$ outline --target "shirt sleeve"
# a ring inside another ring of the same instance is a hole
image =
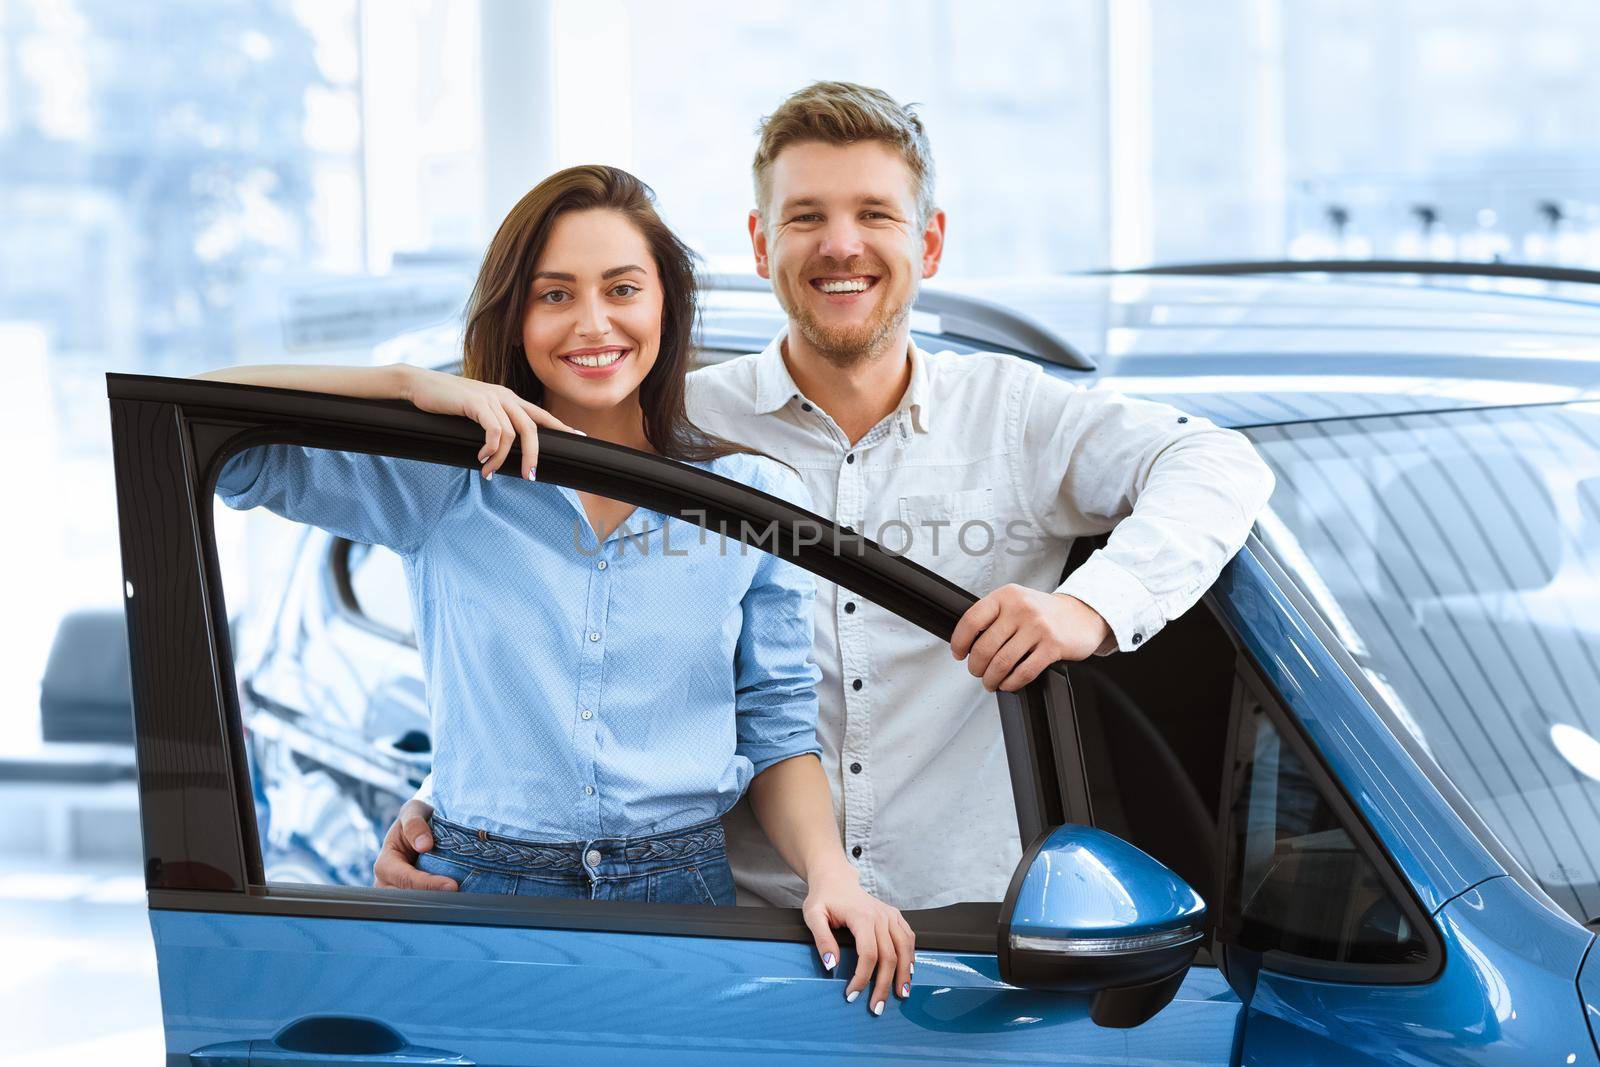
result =
[[[1093,554],[1055,590],[1080,599],[1104,617],[1113,633],[1095,654],[1134,650],[1195,603],[1241,546],[1275,486],[1271,471],[1245,436],[1165,404],[1077,386],[1040,372],[1023,400],[1022,439],[1023,486],[1042,534],[1063,540],[1111,531],[1106,545]]]
[[[350,540],[389,547],[400,553],[414,552],[421,545],[450,505],[467,490],[470,472],[443,465],[390,457],[289,445],[266,445],[247,448],[229,459],[218,476],[215,492],[227,506],[239,511],[262,507],[291,520],[313,525]]]
[[[815,734],[818,709],[816,686],[821,678],[813,654],[815,581],[808,571],[778,557],[762,552],[751,584],[742,601],[743,620],[735,657],[737,753],[749,759],[757,775],[775,763],[809,752],[822,754]],[[812,503],[800,479],[786,468],[778,468],[754,486],[811,511]]]

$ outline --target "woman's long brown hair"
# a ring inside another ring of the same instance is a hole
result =
[[[556,220],[567,212],[608,208],[621,214],[636,227],[649,245],[664,292],[659,353],[639,389],[646,438],[660,455],[677,460],[702,460],[752,451],[702,431],[687,419],[684,382],[690,367],[697,298],[693,253],[657,215],[652,189],[631,174],[611,166],[587,165],[563,169],[540,182],[512,208],[488,246],[467,308],[462,376],[508,387],[530,402],[543,404],[544,387],[529,366],[522,344],[522,331],[534,270]]]

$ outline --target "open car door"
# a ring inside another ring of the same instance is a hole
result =
[[[1239,1005],[1213,968],[1194,968],[1173,1002],[1140,1027],[1110,1030],[1091,1022],[1088,994],[1019,988],[1001,980],[997,951],[1001,901],[974,902],[905,915],[917,933],[916,975],[909,1000],[892,999],[882,1018],[843,1004],[842,990],[855,962],[848,947],[834,976],[822,971],[800,913],[793,909],[640,904],[268,883],[264,877],[212,521],[213,485],[226,458],[249,446],[285,444],[394,456],[475,471],[481,435],[472,422],[418,412],[406,404],[183,379],[108,374],[132,675],[146,879],[170,1064],[611,1062],[619,1059],[736,1062],[855,1058],[874,1060],[1228,1063]],[[760,545],[945,640],[974,597],[922,568],[795,506],[702,470],[582,437],[542,432],[539,480],[624,500],[736,537],[776,525],[779,536]],[[1019,694],[997,693],[1024,845],[1061,822],[1091,823],[1065,674],[1054,668]]]

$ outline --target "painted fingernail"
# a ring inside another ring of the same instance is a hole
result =
[[[493,475],[494,471],[488,471],[485,475],[485,480],[492,480]]]
[[[915,970],[914,963],[911,963],[908,968],[908,976],[914,977]]]
[[[847,1003],[853,1003],[858,997],[860,993],[860,990],[855,990],[847,993],[846,998]]]
[[[527,480],[535,480],[536,474],[536,467],[530,467],[527,476]]]
[[[885,1007],[885,1002],[880,1000],[873,1006],[872,1011],[875,1016],[881,1016]]]
[[[833,952],[828,952],[823,955],[822,960],[825,969],[831,970],[835,967],[836,961],[836,956]]]
[[[909,997],[910,985],[908,981],[907,983],[903,983],[899,994],[904,998]]]

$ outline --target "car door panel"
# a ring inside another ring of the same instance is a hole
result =
[[[909,915],[923,945],[909,1001],[892,998],[882,1018],[841,996],[855,958],[847,951],[835,975],[824,975],[797,910],[681,907],[269,885],[264,877],[210,521],[209,479],[233,450],[273,440],[388,454],[471,468],[478,445],[472,425],[397,404],[194,381],[110,375],[111,391],[151,909],[170,1062],[213,1062],[239,1053],[287,1063],[272,1043],[281,1033],[394,1034],[388,1048],[351,1049],[346,1062],[404,1062],[420,1048],[484,1065],[633,1058],[719,1060],[845,1058],[963,1062],[1229,1062],[1240,1004],[1213,968],[1193,968],[1173,1004],[1136,1031],[1103,1029],[1089,1021],[1089,996],[1012,988],[999,980],[992,904]],[[726,529],[754,520],[779,524],[773,550],[945,639],[973,595],[824,521],[820,540],[798,532],[814,515],[706,472],[566,434],[541,438],[540,478]],[[1025,839],[1066,818],[1090,821],[1065,677],[1055,670],[1022,693],[998,696]]]
[[[1150,1025],[1135,1031],[1104,1030],[1088,1022],[1086,997],[1016,989],[999,982],[992,953],[919,952],[912,997],[893,1003],[880,1018],[842,1000],[842,981],[822,974],[811,946],[793,943],[464,925],[185,912],[152,911],[170,1048],[197,1048],[268,1037],[296,1020],[320,1016],[380,1018],[412,1043],[462,1055],[478,1064],[607,1063],[625,1059],[686,1063],[813,1062],[821,1059],[878,1062],[1225,1063],[1239,1003],[1213,968],[1196,969],[1177,1000]],[[855,963],[847,950],[841,968]]]

